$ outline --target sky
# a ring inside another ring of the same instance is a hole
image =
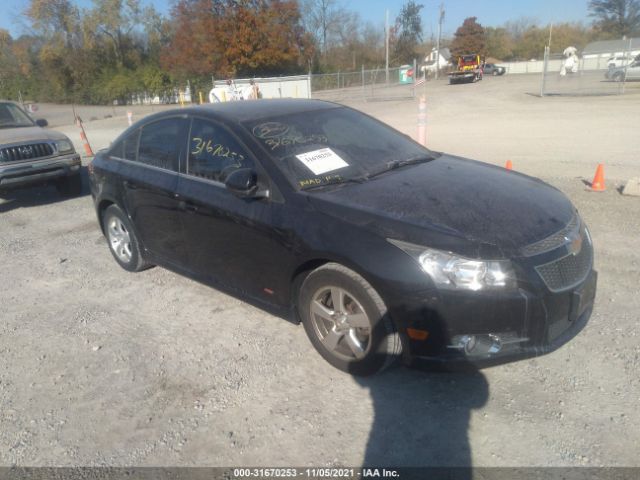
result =
[[[422,10],[423,30],[425,39],[437,34],[438,6],[442,3],[446,12],[443,27],[443,36],[451,36],[467,17],[476,16],[483,26],[499,26],[508,21],[524,17],[531,18],[541,25],[555,23],[580,21],[584,23],[590,23],[587,10],[588,0],[513,0],[509,1],[499,0],[416,0],[416,3],[424,5]],[[337,0],[338,4],[347,9],[358,12],[362,19],[383,26],[385,19],[385,11],[389,10],[390,23],[392,24],[406,0]],[[21,13],[26,7],[28,0],[0,0],[0,27],[9,30],[13,37],[28,32],[28,26]],[[141,0],[145,4],[152,4],[160,11],[168,15],[173,0]],[[74,0],[78,6],[86,8],[91,6],[91,0]]]

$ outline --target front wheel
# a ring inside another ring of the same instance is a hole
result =
[[[620,73],[616,73],[613,77],[613,80],[616,82],[622,82],[624,79],[624,74]]]
[[[122,210],[115,205],[111,205],[105,211],[102,218],[103,224],[103,230],[107,238],[110,250],[114,258],[121,267],[128,271],[135,272],[143,270],[151,266],[142,258],[138,241],[129,220]]]
[[[330,263],[317,269],[307,276],[301,286],[297,306],[306,332],[315,349],[333,366],[345,372],[363,376],[375,374],[389,366],[398,358],[401,352],[400,339],[388,314],[382,299],[369,283],[356,273],[340,264]]]

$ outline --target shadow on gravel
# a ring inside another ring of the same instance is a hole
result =
[[[489,387],[485,376],[478,371],[455,372],[433,372],[427,373],[412,369],[394,369],[374,377],[354,377],[359,384],[369,390],[374,406],[374,417],[364,457],[364,467],[407,467],[418,466],[441,467],[472,467],[471,450],[468,437],[469,420],[472,410],[480,408],[486,403],[489,393]],[[463,468],[455,479],[471,478],[472,472]]]
[[[0,214],[8,212],[16,209],[42,206],[67,200],[71,198],[75,198],[89,195],[90,193],[88,174],[86,166],[82,166],[80,173],[82,180],[82,190],[80,196],[65,196],[58,192],[53,181],[46,184],[40,184],[7,190],[0,190]]]

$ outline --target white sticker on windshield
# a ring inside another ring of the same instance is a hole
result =
[[[301,154],[295,156],[316,175],[318,175],[349,166],[344,160],[329,148],[325,148]]]

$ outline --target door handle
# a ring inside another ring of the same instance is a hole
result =
[[[126,180],[124,182],[124,186],[129,189],[132,190],[138,189],[136,184]]]
[[[189,212],[197,212],[199,208],[199,207],[191,202],[190,202],[182,200],[178,202],[178,206],[181,210]]]

